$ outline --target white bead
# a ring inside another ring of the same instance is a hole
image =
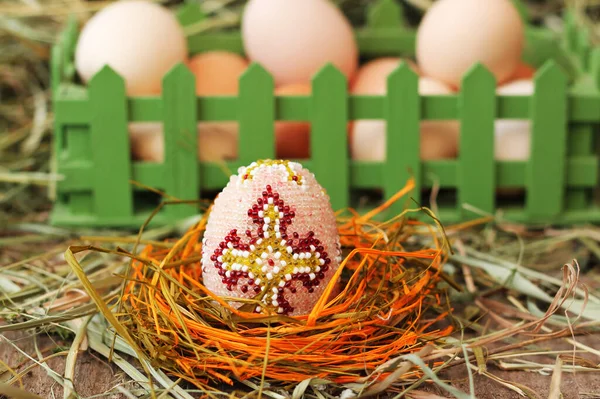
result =
[[[254,279],[255,277],[255,275],[251,272],[250,271],[248,275],[249,279]]]
[[[250,248],[253,253],[256,249],[257,248],[253,245],[250,245]]]
[[[266,265],[262,267],[261,270],[263,273],[266,273],[268,269]]]
[[[297,260],[299,256],[298,254],[294,254],[293,257],[294,260]]]
[[[271,221],[270,217],[265,217],[264,220],[264,222],[268,224],[268,223],[272,222]]]
[[[262,258],[265,259],[269,256],[268,255],[266,252],[263,252],[261,255]]]
[[[281,234],[278,230],[276,233],[276,238],[280,239],[281,238]]]
[[[259,217],[262,218],[264,217],[264,213],[263,211],[259,211],[258,214]]]
[[[273,306],[277,307],[279,304],[277,300],[273,300],[272,303]]]
[[[279,314],[283,313],[283,308],[281,307],[278,308],[278,313],[281,313]]]
[[[308,259],[310,259],[312,254],[310,252],[306,252],[305,254],[305,258]]]
[[[262,260],[263,259],[257,258],[256,257],[255,262],[256,264],[261,265],[263,263]]]
[[[258,239],[257,242],[258,245],[261,245],[263,241],[263,239]]]
[[[256,312],[260,312],[261,311],[261,307],[259,306],[256,307]]]
[[[316,249],[317,248],[313,245],[310,245],[310,248],[313,253]]]
[[[305,258],[305,254],[303,253],[298,254],[300,255],[295,254],[294,256],[300,259],[304,259]]]
[[[277,274],[278,273],[280,272],[280,268],[276,266],[273,268],[273,273]]]
[[[230,241],[227,245],[229,249],[230,247],[230,249],[233,248],[233,245]]]
[[[284,213],[283,212],[279,212],[279,218],[283,218],[284,217]]]
[[[278,294],[278,289],[275,287],[273,287],[272,290],[275,294]]]
[[[223,248],[222,255],[225,255],[228,251],[228,250],[226,247],[224,250]]]
[[[316,273],[320,272],[321,269],[320,266],[318,266],[315,268],[315,272],[318,272]]]
[[[284,287],[285,286],[285,282],[284,281],[280,281],[279,283],[279,287]]]
[[[279,212],[279,210],[278,206],[274,206],[274,212],[277,212],[275,213]]]
[[[289,246],[286,248],[287,252],[291,254],[293,251],[292,247],[290,246]]]
[[[286,240],[282,240],[281,242],[281,246],[285,246],[287,241]]]
[[[324,265],[325,261],[323,259],[319,259],[319,263],[320,265]]]
[[[263,210],[266,210],[264,211],[268,210],[268,205],[266,204],[263,205]]]
[[[227,270],[225,274],[227,278],[231,277],[231,271]]]
[[[281,256],[281,251],[280,253],[279,251],[274,254],[275,259],[279,259]]]
[[[314,273],[310,273],[309,276],[310,280],[314,280],[316,276]]]
[[[269,229],[269,225],[268,224],[264,224],[262,227],[263,231],[267,231]]]
[[[269,238],[269,233],[265,231],[263,235],[265,239],[266,238]]]
[[[243,253],[243,257],[248,258],[250,253],[248,252],[250,251],[244,251]]]
[[[290,274],[286,274],[285,277],[286,281],[287,281],[291,280],[292,276]]]
[[[284,267],[287,265],[287,262],[283,260],[281,260],[280,263],[281,266]]]
[[[266,276],[268,280],[272,280],[273,278],[272,272],[271,274],[270,272],[266,274]]]
[[[226,262],[223,262],[222,267],[223,268],[227,268],[228,265],[230,265]]]
[[[318,252],[314,254],[316,255],[315,256],[317,259],[320,258],[321,254]]]
[[[292,273],[295,274],[299,273],[299,269],[296,267],[294,267]]]
[[[261,281],[260,277],[259,279],[258,277],[255,281],[256,286],[257,285],[260,285]]]
[[[273,252],[273,249],[271,245],[270,244],[267,248],[270,254],[271,253]]]
[[[273,204],[273,199],[274,198],[270,197],[268,199],[268,204]]]
[[[217,260],[220,262],[223,262],[223,257],[222,256],[218,256]]]

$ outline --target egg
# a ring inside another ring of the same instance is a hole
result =
[[[495,122],[495,158],[498,160],[507,161],[511,160],[520,161],[524,161],[529,158],[530,148],[530,137],[531,123],[527,120],[515,120],[497,119]],[[533,80],[527,79],[522,79],[500,86],[497,90],[497,95],[524,96],[529,96],[534,94],[534,84]]]
[[[235,122],[202,122],[198,124],[198,160],[213,162],[225,160],[231,160],[237,158],[238,150],[237,146],[238,130],[238,124]],[[162,123],[151,122],[149,123],[133,123],[129,125],[131,149],[133,159],[148,162],[160,163],[164,161],[164,140]]]
[[[328,63],[332,63],[350,80],[356,70],[358,61],[358,50],[353,31],[349,22],[338,8],[328,0],[249,0],[242,16],[241,29],[245,52],[251,61],[258,62],[273,75],[276,85],[283,85],[309,82],[315,74]]]
[[[216,295],[232,298],[230,304],[236,308],[242,304],[234,298],[257,298],[262,303],[254,310],[258,312],[268,309],[279,314],[295,316],[306,314],[310,312],[330,282],[341,261],[341,249],[335,216],[328,197],[313,175],[299,163],[283,160],[261,160],[239,169],[237,174],[231,176],[229,182],[216,198],[209,215],[203,240],[202,254],[203,282],[205,287]]]
[[[248,66],[248,61],[243,57],[235,53],[223,51],[209,51],[192,56],[187,65],[195,76],[196,82],[196,93],[199,95],[237,95],[239,87],[239,79]]]
[[[381,94],[385,93],[387,87],[387,76],[397,69],[401,62],[406,62],[415,73],[419,74],[418,66],[411,60],[397,57],[382,57],[371,60],[363,65],[359,68],[352,85],[351,91],[356,94]],[[381,79],[384,75],[386,79]]]
[[[515,71],[511,77],[511,81],[526,79],[533,79],[535,75],[536,71],[536,69],[527,64],[523,63],[520,63]]]
[[[424,160],[451,158],[456,156],[458,143],[459,125],[457,121],[421,121],[420,126],[420,157]],[[349,137],[351,157],[356,160],[373,161],[383,161],[386,157],[386,122],[382,120],[357,120],[352,124]],[[368,95],[384,95],[387,91],[387,79],[389,75],[398,65],[400,61],[386,62],[371,61],[360,69],[351,90],[353,94]],[[447,95],[453,93],[452,89],[443,83],[427,77],[419,77],[419,94],[424,95]]]
[[[287,122],[276,121],[275,125],[276,149],[276,157],[284,159],[304,159],[310,157],[310,123],[297,121]],[[290,95],[310,95],[312,88],[310,84],[296,84],[284,85],[276,88],[275,93],[278,95],[292,96]]]
[[[77,42],[75,53],[75,68],[84,82],[88,82],[103,66],[108,65],[124,78],[128,95],[136,96],[155,95],[160,93],[164,75],[177,64],[186,60],[188,51],[186,38],[183,30],[174,16],[166,8],[151,2],[136,0],[113,2],[94,15],[84,26]]]
[[[437,0],[424,16],[417,30],[416,43],[416,54],[417,62],[423,74],[441,81],[453,87],[460,87],[463,76],[475,63],[480,62],[490,70],[500,84],[510,79],[519,64],[524,45],[524,25],[518,12],[510,0]]]

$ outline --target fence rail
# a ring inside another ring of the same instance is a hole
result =
[[[528,45],[523,59],[538,68],[533,96],[498,96],[492,74],[481,65],[475,65],[465,76],[460,93],[447,96],[419,96],[417,75],[405,64],[389,75],[387,96],[350,96],[344,76],[331,65],[324,66],[314,79],[310,96],[275,96],[272,76],[255,63],[242,75],[238,97],[196,97],[194,77],[184,65],[175,66],[164,78],[162,96],[143,98],[126,97],[123,79],[108,66],[99,72],[86,87],[76,84],[73,57],[77,36],[77,24],[73,18],[52,53],[52,78],[57,172],[65,177],[57,185],[57,198],[53,215],[55,225],[140,226],[154,205],[138,195],[142,189],[131,182],[164,190],[169,196],[181,199],[197,199],[201,192],[221,189],[239,166],[275,155],[274,121],[311,121],[311,159],[300,161],[312,171],[328,192],[336,210],[350,205],[355,189],[381,189],[384,199],[394,194],[413,175],[418,185],[411,197],[422,203],[422,188],[454,189],[456,198],[438,210],[443,222],[453,222],[476,216],[473,208],[489,213],[498,211],[498,188],[519,187],[526,190],[525,202],[504,209],[509,220],[532,223],[570,223],[600,221],[600,208],[596,207],[594,191],[599,182],[599,161],[596,136],[600,120],[600,48],[592,47],[588,32],[578,24],[574,13],[566,12],[563,36],[528,25],[526,31]],[[394,0],[379,0],[369,9],[366,27],[355,32],[362,56],[413,55],[415,32],[404,25],[401,9]],[[237,121],[239,125],[238,160],[219,164],[197,161],[197,121]],[[419,128],[421,120],[456,120],[460,122],[460,153],[454,160],[421,161]],[[384,162],[353,161],[348,155],[348,121],[379,118],[386,121],[387,153]],[[498,119],[525,119],[531,121],[531,155],[528,161],[494,161],[494,121]],[[163,122],[165,156],[162,164],[131,161],[127,129],[129,122]],[[188,37],[191,53],[217,49],[243,53],[240,32],[209,34],[199,32]],[[153,220],[159,224],[196,214],[194,205],[169,206]],[[204,17],[197,6],[188,2],[178,14],[179,22],[193,33],[196,23]],[[405,204],[397,203],[389,212],[397,214]],[[518,0],[514,1],[526,21],[527,17]]]

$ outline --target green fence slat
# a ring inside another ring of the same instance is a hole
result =
[[[128,137],[126,97],[124,81],[116,72],[106,65],[91,80],[89,84],[89,101],[92,117],[90,123],[91,145],[93,149],[92,155],[94,166],[94,179],[91,184],[94,195],[94,201],[95,217],[100,218],[128,218],[132,216],[133,211],[132,188],[129,182],[131,175],[130,146]]]
[[[374,29],[391,28],[402,28],[404,22],[403,11],[399,4],[394,0],[378,0],[369,6],[367,13],[367,26]]]
[[[164,143],[164,159],[165,181],[166,185],[165,190],[167,194],[179,200],[194,200],[199,197],[198,146],[197,114],[194,76],[186,66],[180,63],[168,72],[163,80],[163,90],[162,99],[163,103]],[[166,212],[175,219],[179,219],[194,215],[197,211],[193,205],[186,204],[168,205]]]
[[[559,215],[563,209],[565,192],[564,186],[566,169],[565,165],[567,138],[567,78],[555,62],[549,61],[542,68],[535,78],[535,91],[532,97],[531,112],[532,129],[531,134],[531,153],[527,169],[527,188],[526,209],[530,218],[534,221],[540,219],[549,219]]]
[[[459,172],[458,201],[459,212],[468,215],[467,211],[460,208],[464,203],[486,212],[493,212],[495,205],[495,196],[496,180],[494,160],[494,127],[496,104],[496,84],[494,76],[481,64],[477,64],[467,72],[462,82],[459,110],[461,123],[458,174]]]
[[[254,63],[240,77],[238,114],[239,128],[239,159],[245,164],[249,164],[259,159],[273,159],[275,155],[274,116],[275,111],[274,90],[274,82],[272,77],[260,64]]]
[[[310,111],[311,121],[311,138],[310,142],[311,148],[312,170],[317,180],[324,188],[329,196],[334,210],[338,210],[349,206],[349,164],[347,128],[348,114],[348,105],[347,82],[345,76],[331,64],[326,64],[315,76],[312,81],[312,98]]]
[[[418,77],[406,63],[402,63],[396,70],[389,75],[387,85],[387,93],[385,105],[386,123],[387,128],[386,137],[386,157],[384,170],[384,195],[387,200],[400,190],[411,176],[415,178],[415,188],[410,195],[420,204],[421,169],[420,152],[420,100],[418,92]],[[402,212],[405,204],[397,200],[390,209],[391,215],[396,215]]]

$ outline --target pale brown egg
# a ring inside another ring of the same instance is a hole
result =
[[[196,55],[188,62],[188,66],[196,78],[196,95],[203,96],[237,95],[239,88],[239,78],[248,66],[248,62],[238,54],[220,51],[212,51]],[[237,155],[238,133],[238,122],[223,122],[203,121],[198,123],[198,158],[202,161],[218,161],[235,159]],[[131,130],[132,153],[136,159],[153,162],[162,162],[164,150],[162,124],[154,123],[141,126],[134,126]]]
[[[237,158],[237,153],[238,125],[236,122],[202,122],[198,124],[198,150],[197,154],[200,161],[214,161],[231,160]],[[152,122],[146,123],[130,123],[129,128],[131,149],[132,155],[134,160],[149,162],[160,163],[164,161],[164,144],[163,127],[162,123]]]
[[[418,64],[423,74],[441,81],[453,87],[459,87],[466,72],[478,62],[486,66],[493,73],[499,85],[511,78],[520,62],[525,40],[524,25],[518,12],[510,0],[437,0],[426,13],[418,28],[416,40],[416,55]]]
[[[377,58],[366,63],[360,67],[355,77],[351,86],[352,93],[357,94],[382,94],[386,92],[387,85],[387,78],[393,71],[397,69],[401,62],[407,63],[415,73],[419,74],[418,66],[411,60],[397,57],[384,57]],[[380,79],[384,75],[386,79]]]
[[[310,123],[301,121],[283,122],[279,121],[275,123],[276,151],[276,157],[280,159],[305,159],[310,157]],[[274,91],[278,95],[309,95],[312,90],[311,84],[293,84],[280,86]]]
[[[188,52],[185,34],[177,20],[169,10],[157,4],[147,1],[132,0],[114,2],[95,14],[86,24],[80,33],[75,52],[75,68],[85,83],[107,64],[125,79],[127,95],[137,96],[154,95],[161,93],[163,76],[179,62],[185,62]]]
[[[351,124],[351,131],[349,135],[351,157],[356,160],[375,161],[383,161],[386,157],[386,122],[382,120],[358,120]],[[420,158],[426,160],[452,158],[456,156],[458,143],[459,125],[457,121],[422,121],[420,127],[421,140],[420,145]],[[357,78],[352,88],[352,93],[364,95],[381,95],[386,93],[388,75],[395,70],[400,61],[397,60],[393,62],[369,63],[364,66],[370,68],[364,73],[362,67],[357,74]],[[452,89],[443,83],[422,76],[419,80],[419,92],[423,95],[447,95],[453,93]]]
[[[515,81],[525,79],[533,79],[535,75],[536,71],[536,69],[529,65],[525,63],[520,63],[512,76],[511,75],[510,81]]]
[[[337,6],[328,0],[249,0],[244,10],[241,26],[244,48],[250,60],[258,62],[273,75],[276,85],[309,82],[318,71],[328,63],[334,64],[350,81],[358,65],[358,50],[352,26]]]
[[[235,53],[223,51],[210,51],[195,55],[188,61],[188,66],[195,76],[196,82],[196,93],[199,95],[237,95],[239,87],[239,79],[248,66],[248,61],[243,57]]]

